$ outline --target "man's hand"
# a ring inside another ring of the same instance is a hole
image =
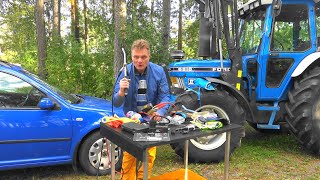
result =
[[[161,115],[157,112],[153,112],[152,116],[151,114],[151,119],[155,119],[153,120],[160,121],[162,119]]]
[[[120,91],[119,89],[119,93],[118,91],[119,96],[124,96],[125,94],[124,93],[125,89],[128,89],[130,85],[130,79],[124,78],[122,78],[119,83]]]

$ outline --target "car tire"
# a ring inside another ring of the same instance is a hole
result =
[[[93,133],[85,139],[80,148],[79,153],[79,161],[81,166],[85,173],[92,176],[97,175],[104,175],[111,174],[111,143],[108,139],[104,138],[101,136],[99,131]],[[115,166],[117,171],[121,168],[122,160],[122,151],[120,147],[116,146],[115,147]],[[103,144],[103,149],[102,147]],[[102,153],[102,158],[101,156]]]

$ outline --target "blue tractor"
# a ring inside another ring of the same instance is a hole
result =
[[[320,156],[320,7],[320,0],[252,0],[238,8],[237,0],[196,0],[199,4],[200,18],[198,59],[183,59],[183,51],[174,51],[171,56],[176,60],[169,65],[168,69],[171,81],[171,92],[176,95],[176,104],[184,105],[188,109],[199,111],[209,110],[216,113],[219,117],[228,119],[233,123],[242,125],[246,122],[259,131],[273,131],[280,130],[286,127],[293,133],[304,148]],[[189,147],[189,161],[198,162],[213,162],[221,161],[224,157],[225,133],[219,135],[190,140]],[[245,136],[245,128],[232,132],[231,143],[231,154],[235,148],[240,146],[241,138]],[[177,143],[171,145],[178,155],[183,156],[184,148],[183,143]],[[223,53],[223,47],[227,47],[228,53]]]

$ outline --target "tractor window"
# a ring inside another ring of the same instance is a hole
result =
[[[284,78],[288,71],[291,67],[294,61],[293,59],[287,58],[270,58],[269,60],[268,58],[267,71],[266,82],[266,86],[270,88],[275,88],[280,86]]]
[[[307,6],[301,5],[283,5],[280,15],[275,18],[275,20],[271,44],[271,51],[283,51],[290,52],[301,51],[305,51],[311,47],[309,28],[308,10]]]
[[[318,4],[315,6],[316,18],[316,22],[317,36],[317,45],[320,46],[320,4]]]
[[[243,54],[253,54],[257,53],[260,43],[260,41],[263,30],[265,15],[266,12],[264,10],[260,11],[254,12],[246,17],[242,22],[242,28],[243,30],[241,36],[241,45]]]

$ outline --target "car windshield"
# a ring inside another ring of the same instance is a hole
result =
[[[29,76],[30,76],[35,80],[44,85],[51,90],[56,93],[60,95],[63,99],[72,104],[75,104],[81,102],[81,97],[77,96],[78,95],[70,94],[66,93],[55,87],[49,84],[36,75],[33,74],[25,70],[22,70],[22,72]]]
[[[253,54],[257,53],[260,44],[261,36],[263,32],[263,29],[266,11],[264,10],[258,10],[260,11],[253,12],[248,15],[243,19],[241,21],[241,45],[243,54]]]

